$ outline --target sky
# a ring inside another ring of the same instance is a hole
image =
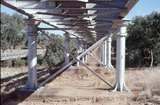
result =
[[[160,0],[139,0],[135,6],[133,7],[129,13],[125,18],[126,19],[132,20],[135,16],[144,16],[149,14],[153,12],[153,11],[157,11],[160,12]]]
[[[136,16],[144,16],[149,14],[154,11],[156,11],[160,12],[160,0],[139,0],[138,2],[132,9],[124,19],[131,20]],[[4,12],[10,14],[14,14],[12,13],[16,12],[6,7],[2,6],[1,7],[1,12]]]

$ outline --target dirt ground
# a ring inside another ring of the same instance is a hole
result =
[[[130,92],[114,92],[112,91],[113,89],[98,78],[93,75],[92,73],[82,66],[78,67],[72,67],[66,71],[61,75],[60,76],[43,87],[40,88],[24,100],[23,101],[19,99],[11,99],[4,104],[5,105],[160,105],[160,70],[159,68],[155,68],[151,70],[147,68],[145,68],[145,70],[134,69],[126,70],[125,77],[126,84],[130,90]],[[114,86],[115,82],[115,70],[108,71],[108,70],[103,67],[99,67],[95,65],[97,64],[94,59],[91,59],[87,62],[89,62],[89,67],[90,67],[95,70],[95,72],[102,76],[104,79],[108,81]],[[19,96],[22,97],[24,96]]]
[[[8,101],[5,105],[160,105],[160,71],[158,70],[130,70],[126,71],[126,83],[131,92],[113,92],[111,91],[109,86],[104,83],[88,71],[83,67],[78,68],[77,70],[74,66],[67,71],[65,72],[60,76],[45,86],[40,88],[24,100],[21,102],[22,101],[12,100]],[[91,66],[92,68],[96,68],[96,72],[100,74],[103,78],[108,81],[109,81],[113,86],[115,82],[115,75],[114,71],[108,71],[106,70],[102,67],[95,67]]]

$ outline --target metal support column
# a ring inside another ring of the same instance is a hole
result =
[[[104,42],[102,42],[100,48],[100,59],[102,63],[101,65],[104,66]]]
[[[37,82],[37,73],[36,69],[37,59],[37,28],[35,24],[35,20],[31,19],[30,19],[28,20],[27,21],[27,25],[26,30],[28,41],[28,54],[27,58],[28,62],[28,78],[27,82],[26,87],[28,90],[33,90],[37,89],[38,85]]]
[[[101,60],[104,66],[104,41],[101,46]]]
[[[117,35],[117,48],[116,52],[117,50],[116,55],[116,81],[115,90],[119,91],[128,90],[125,84],[125,41],[127,34],[127,30],[126,26],[122,26],[120,29],[120,31]]]
[[[79,55],[80,51],[80,41],[77,37],[76,42],[77,40],[77,55]],[[77,62],[77,66],[78,68],[80,63],[78,62]],[[79,59],[79,58],[78,57],[78,59]]]
[[[112,40],[111,36],[112,36],[111,34],[108,38],[107,40],[106,38],[106,64],[105,65],[108,70],[113,69],[113,67],[111,63],[111,46]]]
[[[82,46],[82,52],[85,52],[85,45],[83,41]],[[82,62],[85,63],[85,56],[86,56],[85,54],[82,58]]]
[[[103,62],[105,63],[103,63],[105,67],[107,64],[107,44],[106,46],[107,42],[107,39],[106,41],[105,39],[104,43],[103,47],[104,45],[103,51],[104,53],[103,58],[104,56],[104,61]]]
[[[67,65],[69,62],[69,43],[70,39],[68,35],[66,34],[65,34],[64,47],[64,57],[65,61],[64,65]]]
[[[85,59],[86,64],[88,59],[88,54],[86,54]],[[87,44],[85,44],[85,51],[88,47]]]

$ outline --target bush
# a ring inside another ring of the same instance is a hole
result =
[[[47,52],[46,50],[46,54],[44,58],[49,67],[55,66],[61,64],[63,61],[64,63],[64,58],[63,54],[64,56],[63,47],[63,37],[56,35],[52,35],[52,36],[55,41],[56,42],[49,43],[49,44],[46,48]]]
[[[155,12],[147,16],[143,17],[136,17],[128,27],[128,31],[127,44],[126,42],[127,47],[128,59],[127,63],[128,63],[132,64],[129,66],[133,66],[133,64],[135,64],[134,66],[150,66],[155,65],[155,66],[159,64],[160,62],[160,13],[157,13]]]

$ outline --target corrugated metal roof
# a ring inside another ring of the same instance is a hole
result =
[[[34,18],[35,19],[43,20],[57,27],[58,28],[56,28],[52,30],[64,30],[75,35],[83,38],[89,41],[95,41],[113,31],[117,29],[122,21],[123,18],[130,10],[138,0],[15,0],[5,0],[1,1],[2,4],[7,6],[20,12],[26,15],[31,14]],[[46,28],[45,28],[45,30],[50,30]]]

